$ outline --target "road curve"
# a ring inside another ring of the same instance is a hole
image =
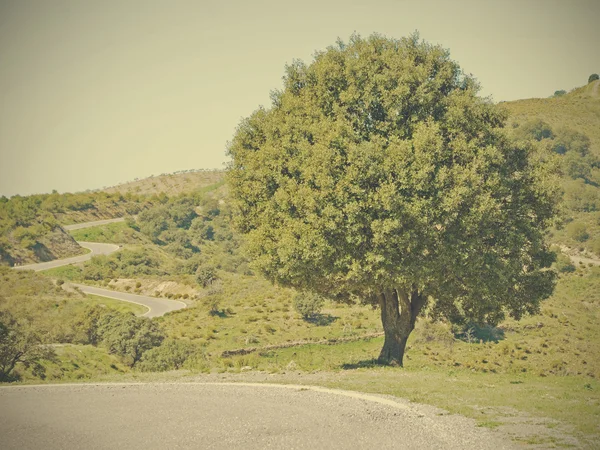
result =
[[[152,318],[159,317],[169,312],[185,308],[187,305],[180,301],[164,299],[121,292],[84,285],[78,284],[72,284],[85,293],[111,298],[132,303],[140,304],[147,307],[148,311],[141,316]],[[89,250],[88,254],[58,260],[12,267],[16,270],[26,270],[41,271],[76,263],[83,262],[90,260],[93,256],[110,254],[120,249],[119,245],[103,243],[97,243],[78,241],[79,245]],[[67,230],[73,230],[93,227],[111,223],[120,222],[125,220],[122,218],[118,218],[82,223],[62,227]]]
[[[73,286],[77,286],[83,293],[112,298],[119,300],[142,305],[148,308],[148,311],[141,316],[150,318],[159,317],[169,312],[185,308],[187,306],[185,303],[175,300],[170,300],[153,297],[114,291],[86,285],[76,284],[70,284]]]
[[[313,449],[463,449],[470,448],[497,450],[513,448],[510,442],[489,429],[476,427],[474,421],[459,416],[440,414],[440,410],[423,405],[413,404],[402,399],[306,386],[210,383],[150,383],[133,384],[15,386],[0,388],[0,433],[3,449],[44,449],[85,448],[89,450],[119,448],[147,450],[171,448],[186,449],[255,449],[274,448]]]
[[[63,229],[68,231],[81,229],[113,223],[122,222],[126,219],[122,218],[116,218],[114,219],[107,219],[89,222],[75,224],[67,225],[63,225]]]
[[[93,256],[102,255],[108,255],[120,249],[119,245],[102,243],[95,243],[78,241],[79,245],[91,251],[83,255],[57,260],[12,267],[16,270],[27,270],[42,271],[75,263],[84,262],[91,259]]]

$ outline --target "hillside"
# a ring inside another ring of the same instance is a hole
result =
[[[532,119],[539,119],[547,123],[554,129],[564,127],[576,130],[588,136],[591,142],[591,151],[600,156],[600,80],[596,80],[569,93],[562,96],[549,98],[534,98],[500,103],[499,107],[509,112],[510,116],[509,124],[522,123]]]
[[[222,181],[224,177],[224,171],[214,170],[200,170],[196,171],[185,171],[159,175],[124,183],[101,190],[107,193],[112,193],[144,195],[152,195],[160,193],[164,193],[169,196],[177,195],[187,193],[191,193],[205,187]]]
[[[596,80],[567,94],[556,97],[541,99],[528,99],[502,103],[498,106],[509,113],[508,128],[518,139],[529,139],[541,148],[548,156],[556,158],[562,172],[562,189],[564,193],[563,212],[563,222],[558,224],[549,234],[550,241],[572,256],[600,259],[600,80]]]

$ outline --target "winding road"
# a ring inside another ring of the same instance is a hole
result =
[[[86,285],[78,284],[70,284],[75,286],[85,293],[119,300],[142,305],[148,308],[148,311],[141,316],[150,318],[159,317],[169,312],[185,308],[187,305],[180,301],[114,291]],[[38,263],[12,267],[16,270],[26,270],[41,271],[76,263],[84,262],[90,260],[93,256],[110,254],[120,249],[120,245],[78,241],[79,245],[89,250],[86,254],[68,258]],[[87,228],[124,221],[124,218],[116,218],[63,226],[64,229],[69,231]]]
[[[90,450],[115,448],[149,450],[158,449],[367,449],[437,449],[452,450],[465,449],[498,450],[514,448],[506,438],[488,429],[475,426],[475,421],[449,414],[428,406],[415,404],[398,398],[309,386],[242,383],[159,383],[79,384],[0,387],[0,443],[5,450],[86,448]]]

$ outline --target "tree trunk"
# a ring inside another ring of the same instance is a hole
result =
[[[379,305],[381,309],[381,316],[385,337],[384,344],[379,356],[378,361],[384,364],[403,365],[403,358],[407,341],[410,334],[414,328],[416,319],[425,303],[426,296],[414,289],[409,296],[405,290],[397,288],[390,290],[385,290],[379,294]]]

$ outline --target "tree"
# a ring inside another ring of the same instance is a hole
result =
[[[342,42],[319,53],[311,65],[297,61],[286,67],[283,90],[273,93],[271,108],[260,108],[240,124],[227,150],[232,159],[227,177],[236,214],[234,224],[246,237],[246,246],[256,269],[274,282],[348,303],[356,299],[380,307],[385,338],[379,361],[402,364],[406,343],[418,316],[426,313],[434,318],[495,324],[507,313],[516,318],[539,311],[539,302],[552,293],[556,273],[548,269],[555,255],[545,245],[542,232],[556,212],[556,181],[531,142],[512,143],[502,129],[506,117],[488,100],[477,97],[478,85],[472,77],[464,74],[444,49],[420,41],[417,35],[397,40],[374,35],[366,39],[353,35],[348,44]]]
[[[599,79],[600,79],[600,76],[598,74],[594,73],[595,74],[591,74],[588,79],[588,84]]]
[[[9,312],[0,312],[0,381],[9,381],[13,379],[12,372],[19,363],[28,368],[32,367],[34,374],[44,377],[45,369],[41,362],[44,359],[50,360],[54,358],[55,354],[52,348],[43,345],[39,336],[26,324],[19,323]]]
[[[127,314],[114,313],[116,314],[107,314],[102,317],[98,326],[98,331],[102,338],[102,342],[109,352],[121,356],[131,368],[141,359],[144,352],[160,345],[164,337],[156,323],[147,318],[137,317],[131,313]]]

